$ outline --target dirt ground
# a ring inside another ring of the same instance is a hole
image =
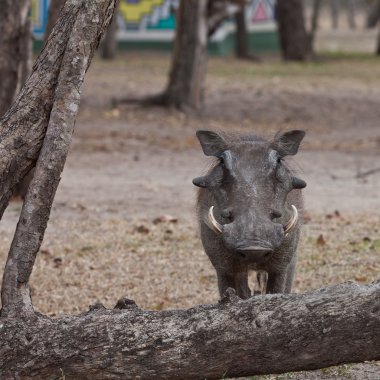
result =
[[[197,304],[218,302],[215,273],[202,250],[198,236],[194,208],[196,190],[190,181],[205,172],[210,162],[203,155],[195,138],[195,131],[200,128],[259,133],[269,137],[279,130],[302,128],[308,132],[302,150],[290,164],[309,185],[305,190],[306,222],[299,252],[299,262],[294,291],[301,292],[345,281],[367,283],[380,278],[380,228],[379,200],[380,180],[380,60],[367,55],[331,55],[309,64],[284,64],[270,57],[260,64],[217,58],[210,59],[207,77],[206,106],[200,115],[187,116],[176,111],[127,105],[114,107],[111,100],[132,96],[142,96],[160,92],[165,85],[169,62],[167,54],[126,54],[111,63],[95,60],[87,76],[73,144],[56,197],[45,239],[32,276],[33,301],[39,311],[54,316],[86,310],[90,304],[101,302],[111,308],[122,295],[134,299],[140,307],[154,310],[189,307]],[[348,365],[314,372],[261,377],[271,379],[380,379],[380,368],[375,362],[361,365]],[[0,260],[3,267],[21,207],[21,202],[11,202],[0,226]]]

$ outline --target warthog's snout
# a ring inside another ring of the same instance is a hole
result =
[[[257,262],[265,259],[268,258],[273,251],[273,248],[261,244],[259,245],[253,245],[240,248],[236,250],[240,256],[244,259],[251,260],[253,260]]]

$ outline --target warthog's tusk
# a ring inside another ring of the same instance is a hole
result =
[[[208,221],[207,225],[216,233],[222,233],[223,229],[223,225],[218,222],[217,221],[214,216],[213,210],[215,206],[211,206],[208,212]]]
[[[287,236],[289,232],[293,229],[296,224],[298,220],[298,212],[297,208],[293,205],[291,205],[293,212],[291,217],[289,221],[284,225],[284,229],[285,237]]]

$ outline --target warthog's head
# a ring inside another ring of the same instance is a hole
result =
[[[286,202],[288,194],[291,190],[304,188],[306,184],[303,180],[296,178],[284,164],[282,160],[286,155],[295,155],[306,132],[299,130],[294,130],[276,135],[273,141],[267,141],[256,136],[245,136],[230,139],[211,131],[198,131],[197,135],[205,155],[218,157],[219,161],[206,176],[196,178],[192,181],[196,186],[207,189],[212,200],[201,216],[208,227],[221,236],[226,247],[232,251],[236,251],[243,260],[255,262],[259,262],[269,257],[271,253],[282,244],[286,236],[290,234],[298,219],[298,212],[296,207]]]

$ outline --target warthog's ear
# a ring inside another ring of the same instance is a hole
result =
[[[206,188],[208,185],[208,177],[206,176],[202,176],[204,177],[198,177],[193,179],[192,182],[195,186],[203,188]]]
[[[294,189],[301,189],[306,187],[307,185],[305,181],[299,178],[295,177],[293,177],[292,180],[292,184]]]
[[[278,151],[281,157],[288,155],[294,155],[298,152],[299,146],[301,142],[305,135],[305,132],[302,130],[292,130],[276,136],[273,142],[273,148]]]
[[[220,135],[215,132],[202,130],[197,130],[196,135],[200,142],[202,148],[205,155],[210,156],[218,156],[224,152],[227,148],[227,145],[224,139]]]

